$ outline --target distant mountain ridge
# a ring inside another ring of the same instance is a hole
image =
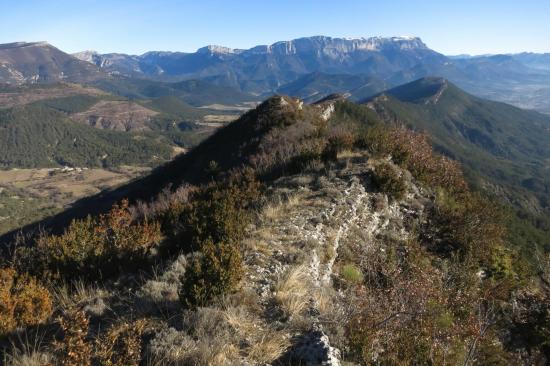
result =
[[[430,49],[419,37],[378,37],[349,39],[316,36],[256,46],[246,50],[214,45],[203,47],[192,53],[155,51],[139,55],[82,53],[74,55],[88,61],[110,74],[172,82],[190,79],[201,79],[216,84],[265,97],[273,93],[286,93],[309,100],[310,96],[322,97],[335,93],[349,93],[355,101],[391,87],[429,76],[445,77],[470,93],[486,98],[505,102],[521,107],[550,113],[550,57],[546,54],[491,55],[449,57]],[[350,76],[378,80],[365,89],[355,90],[357,82],[350,82]]]
[[[134,77],[138,76],[173,81],[194,78],[201,78],[250,92],[260,92],[273,91],[284,84],[294,81],[300,76],[314,72],[333,74],[343,73],[347,74],[376,73],[378,78],[384,78],[404,68],[410,68],[421,62],[436,62],[444,60],[444,56],[430,49],[418,37],[377,37],[352,39],[315,36],[257,46],[244,50],[212,45],[201,48],[194,53],[172,52],[148,52],[139,56],[132,55],[110,54],[101,55],[89,52],[75,54],[79,59],[91,62],[109,73]]]
[[[34,42],[30,43],[22,42],[14,42],[16,43],[0,44],[0,82],[9,83],[46,82],[70,81],[75,82],[88,82],[105,76],[104,72],[96,66],[87,62],[80,60],[65,53],[46,42]]]
[[[256,46],[249,49],[238,49],[215,45],[205,46],[194,52],[149,51],[141,55],[128,55],[119,53],[101,54],[91,50],[69,55],[46,43],[16,43],[0,45],[0,83],[44,83],[60,81],[100,84],[127,84],[139,79],[157,83],[176,83],[197,80],[206,85],[204,91],[222,87],[216,94],[226,98],[243,92],[248,100],[265,98],[275,93],[286,93],[303,98],[320,98],[335,93],[351,94],[352,99],[359,100],[382,91],[423,77],[434,76],[444,77],[468,92],[484,98],[501,101],[520,107],[550,113],[550,58],[548,54],[525,54],[448,57],[431,49],[418,37],[335,38],[323,36],[314,36]],[[355,76],[362,81],[352,81]]]

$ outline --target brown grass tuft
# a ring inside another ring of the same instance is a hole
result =
[[[309,292],[309,278],[307,274],[305,265],[299,265],[288,270],[279,278],[275,288],[275,299],[280,308],[289,319],[300,315],[307,306],[309,300],[308,296]]]

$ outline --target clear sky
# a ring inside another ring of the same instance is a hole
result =
[[[316,0],[123,0],[0,0],[0,43],[45,40],[67,52],[74,52],[91,49],[101,52],[118,52],[138,54],[151,50],[192,51],[207,44],[216,44],[236,48],[243,48],[306,36],[321,35],[340,37],[396,36],[403,35],[420,36],[431,49],[447,54],[473,54],[518,52],[523,51],[550,52],[550,0]]]

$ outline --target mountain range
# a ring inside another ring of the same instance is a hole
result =
[[[9,83],[67,81],[109,84],[127,84],[129,80],[139,79],[170,84],[184,81],[199,80],[211,90],[216,86],[226,88],[219,93],[227,95],[242,94],[251,99],[260,100],[274,93],[289,94],[306,99],[321,98],[332,93],[349,93],[353,99],[358,100],[386,89],[427,76],[442,76],[468,92],[486,98],[505,102],[524,108],[550,113],[550,56],[546,54],[493,55],[448,57],[431,49],[418,37],[378,37],[350,39],[315,36],[253,47],[249,49],[236,49],[220,46],[206,46],[194,52],[177,52],[151,51],[138,56],[117,53],[105,54],[89,51],[69,55],[44,42],[34,43],[13,43],[0,46],[0,81]]]

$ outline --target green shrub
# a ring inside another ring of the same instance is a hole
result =
[[[176,235],[173,240],[184,245],[183,249],[188,251],[192,250],[201,252],[192,261],[184,277],[180,298],[184,305],[191,307],[206,305],[212,300],[235,289],[239,282],[243,272],[241,253],[241,242],[244,237],[245,230],[252,218],[251,209],[259,199],[259,184],[250,170],[246,172],[233,174],[227,181],[214,182],[197,190],[193,195],[189,204],[182,208],[179,215],[171,214],[177,221],[173,223],[177,226]]]
[[[216,242],[221,241],[229,243],[240,242],[244,236],[244,231],[251,218],[250,208],[259,198],[259,185],[251,171],[236,173],[226,180],[211,183],[195,191],[192,195],[189,203],[176,208],[176,212],[170,214],[172,220],[166,225],[174,227],[173,238],[176,244],[185,245],[183,249],[189,251],[200,250],[203,242],[210,239]]]
[[[190,264],[190,268],[186,272],[182,286],[181,295],[181,299],[187,307],[205,306],[212,300],[236,289],[243,273],[242,260],[238,246],[221,242],[215,243],[211,240],[207,240],[202,244],[201,251],[202,255],[194,258]]]
[[[400,200],[403,199],[407,191],[407,185],[404,179],[396,170],[391,164],[387,163],[383,163],[376,166],[374,173],[372,177],[373,182],[378,188],[380,190],[385,193],[390,197],[396,200]]]
[[[343,278],[347,281],[353,283],[359,283],[363,281],[363,275],[361,271],[358,267],[353,264],[348,264],[343,266],[341,273]]]

